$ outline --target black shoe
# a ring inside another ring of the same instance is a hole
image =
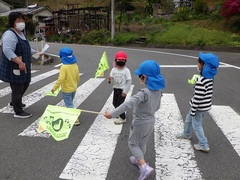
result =
[[[27,105],[22,103],[22,108],[25,108],[26,106]],[[11,107],[13,107],[12,102],[10,102],[9,105]]]
[[[16,118],[22,118],[23,119],[28,118],[32,116],[33,115],[29,113],[22,111],[24,112],[19,113],[15,113],[14,116]]]

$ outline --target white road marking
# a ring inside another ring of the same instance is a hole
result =
[[[79,87],[78,88],[73,102],[75,107],[77,107],[93,92],[104,80],[104,78],[92,78],[90,79]],[[48,138],[50,137],[50,134],[46,132],[40,133],[37,132],[38,123],[40,119],[40,117],[36,120],[28,127],[22,132],[18,135],[21,136],[39,137],[43,137]],[[64,101],[62,100],[56,105],[59,106],[64,106]]]
[[[238,69],[240,69],[240,67],[232,65],[225,63],[222,62],[220,63],[228,67],[232,67]]]
[[[227,106],[219,106],[213,105],[209,113],[220,128],[231,144],[235,150],[238,154],[240,157],[240,115],[235,112],[231,107]]]
[[[102,115],[98,115],[90,128],[81,142],[77,149],[64,169],[60,176],[61,179],[90,180],[105,180],[107,176],[108,171],[115,149],[118,139],[118,137],[122,129],[122,125],[115,125],[113,120],[108,120]],[[113,92],[105,104],[101,111],[103,114],[107,109],[111,109],[113,108],[112,104]],[[127,99],[131,96],[133,88],[133,84],[129,92],[128,91]]]
[[[58,67],[62,65],[62,63],[59,64],[54,66],[54,67]]]
[[[161,68],[197,68],[197,65],[160,65]],[[229,67],[226,65],[221,65],[218,67]]]
[[[31,74],[32,74],[38,71],[39,70],[31,70]],[[1,81],[0,79],[0,83],[3,83],[2,79]]]
[[[158,180],[162,179],[166,180],[179,179],[177,180],[196,179],[200,180],[202,179],[200,171],[195,160],[193,160],[195,156],[194,151],[189,140],[180,140],[175,137],[177,133],[183,132],[183,120],[178,106],[174,94],[166,94],[164,93],[162,98],[161,105],[160,109],[155,113],[156,119],[154,133],[155,142],[156,160],[155,167],[156,165],[156,179]]]
[[[40,100],[45,97],[45,94],[47,90],[52,90],[50,89],[54,86],[55,82],[55,81],[39,89],[38,90],[31,93],[23,97],[22,100],[26,105],[26,108],[32,105]],[[3,113],[11,113],[13,114],[14,112],[12,107],[6,106],[4,108],[0,109],[0,112]]]
[[[55,70],[52,70],[48,72],[44,73],[34,77],[31,79],[31,83],[29,84],[33,84],[39,81],[47,78],[60,72],[59,71],[58,69],[53,69]],[[0,97],[2,97],[6,95],[11,93],[11,88],[9,87],[7,87],[0,90]]]

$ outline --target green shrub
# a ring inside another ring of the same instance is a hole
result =
[[[113,44],[118,46],[121,45],[125,45],[131,43],[133,43],[139,36],[138,34],[130,33],[119,33],[117,34],[116,34],[112,42],[113,42]]]
[[[177,13],[174,14],[172,18],[172,21],[176,22],[177,21],[185,21],[191,19],[191,9],[188,7],[182,7],[178,8],[178,9]]]
[[[231,16],[226,22],[226,26],[231,30],[235,32],[239,32],[240,30],[240,16],[236,16],[238,15],[234,16]]]
[[[102,30],[96,30],[90,31],[90,32],[83,35],[82,39],[82,43],[93,44],[106,44],[110,42],[110,33],[109,31],[105,29],[100,29]]]
[[[0,35],[5,31],[7,30],[8,20],[8,18],[3,16],[4,17],[0,17]]]
[[[194,12],[197,14],[207,14],[208,13],[208,9],[207,2],[204,0],[196,0],[193,5]]]

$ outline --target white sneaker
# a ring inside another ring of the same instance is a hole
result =
[[[203,146],[199,144],[195,144],[193,145],[194,149],[195,149],[199,151],[209,152],[210,150],[210,148],[208,147],[203,147]]]
[[[114,122],[116,125],[120,125],[121,124],[126,123],[126,119],[123,120],[120,116],[119,118],[116,118]]]

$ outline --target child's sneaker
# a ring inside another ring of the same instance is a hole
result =
[[[126,119],[122,119],[121,117],[117,118],[116,118],[114,122],[116,125],[120,125],[121,124],[126,123]]]
[[[20,118],[23,119],[28,118],[32,116],[33,115],[24,111],[23,112],[17,113],[14,114],[15,119],[16,118]]]
[[[13,108],[12,102],[11,102],[7,105],[12,108]],[[23,108],[27,107],[25,106],[27,105],[22,103],[21,107],[22,105],[22,109]]]
[[[190,137],[187,137],[184,133],[180,133],[176,135],[176,138],[179,139],[186,139],[190,140],[191,139],[191,135]]]
[[[151,173],[154,169],[147,164],[146,164],[143,169],[141,166],[140,171],[140,175],[138,179],[139,180],[143,180],[147,178]]]
[[[207,148],[199,144],[195,144],[193,145],[194,149],[201,151],[208,152],[210,151],[210,149],[208,146]]]
[[[77,119],[74,124],[74,126],[76,126],[80,125],[80,123],[79,119]]]
[[[138,163],[135,157],[133,156],[130,157],[130,162],[135,165],[138,166],[139,170],[141,167]]]

